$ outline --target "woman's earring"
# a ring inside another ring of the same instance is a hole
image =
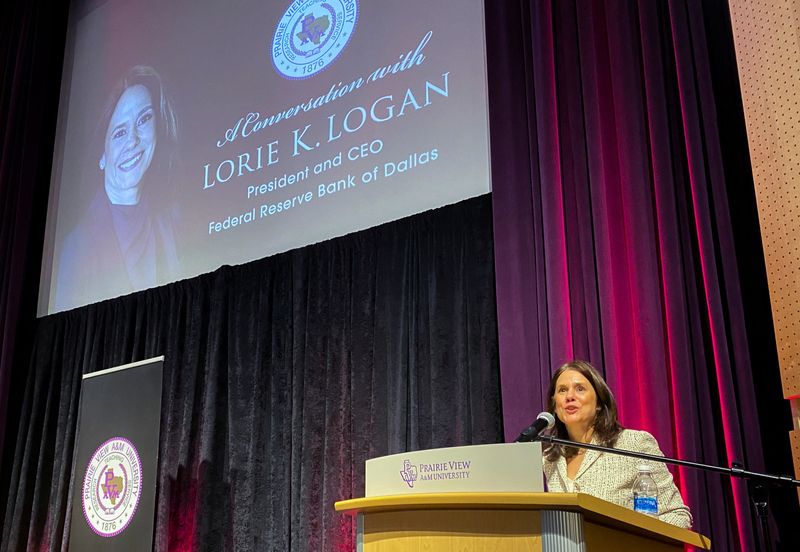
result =
[[[101,171],[105,169],[105,158],[104,156],[100,159],[99,163],[99,167]]]

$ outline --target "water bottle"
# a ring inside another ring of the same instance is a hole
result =
[[[658,491],[656,483],[652,476],[652,471],[649,465],[643,464],[638,466],[638,474],[633,485],[633,509],[638,512],[653,516],[658,516]]]

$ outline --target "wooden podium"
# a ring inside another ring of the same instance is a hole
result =
[[[683,529],[588,495],[567,493],[435,493],[369,497],[341,501],[334,504],[337,511],[357,516],[357,552],[497,552],[502,552],[643,551],[652,552],[683,551],[686,544],[701,550],[711,550],[709,539],[697,533]]]
[[[365,497],[337,502],[334,509],[357,517],[357,552],[554,552],[641,551],[652,552],[683,551],[686,544],[701,550],[710,550],[710,541],[701,535],[585,494],[543,493],[542,455],[540,443],[515,443],[455,447],[408,452],[367,460],[365,475]]]

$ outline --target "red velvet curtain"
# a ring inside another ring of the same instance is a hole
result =
[[[513,438],[546,404],[545,396],[551,372],[570,358],[585,358],[600,368],[615,392],[623,425],[653,432],[666,454],[727,467],[737,460],[754,470],[764,470],[755,381],[734,230],[736,224],[728,200],[732,188],[753,185],[749,174],[734,173],[725,160],[712,56],[720,57],[720,36],[708,37],[706,29],[727,21],[725,3],[718,3],[709,15],[700,3],[688,0],[591,2],[562,0],[500,3],[500,12],[490,11],[489,30],[503,21],[520,21],[499,39],[489,68],[493,87],[493,186],[498,315],[506,438]],[[695,529],[711,536],[717,550],[754,549],[754,536],[746,485],[680,468],[674,472],[695,516]],[[750,269],[763,269],[763,262],[748,260]]]

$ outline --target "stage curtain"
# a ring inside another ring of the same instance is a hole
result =
[[[353,550],[354,519],[333,512],[334,501],[363,495],[363,468],[366,458],[415,449],[502,441],[502,425],[494,292],[490,199],[485,196],[394,223],[238,267],[225,267],[205,276],[40,319],[24,397],[0,550],[56,550],[66,545],[72,487],[81,481],[84,466],[71,473],[81,374],[163,354],[165,358],[157,505],[156,550],[317,551]],[[119,389],[117,399],[124,404],[128,390]]]
[[[733,188],[752,187],[745,147],[740,171],[731,171],[723,151],[722,125],[745,134],[740,112],[735,125],[720,123],[720,104],[738,96],[730,35],[708,38],[708,27],[729,29],[724,3],[704,5],[687,0],[582,2],[569,0],[525,2],[504,2],[488,12],[490,30],[504,24],[505,33],[490,42],[490,77],[494,85],[492,121],[494,220],[499,336],[506,438],[511,438],[545,406],[550,373],[572,357],[590,360],[604,373],[618,400],[623,425],[653,432],[667,455],[729,467],[735,460],[757,471],[765,468],[754,379],[771,377],[773,402],[781,400],[776,365],[754,365],[775,358],[767,342],[763,351],[750,351],[744,297],[739,268],[763,274],[763,258],[737,259],[735,225],[753,227],[754,201],[747,220],[736,220],[728,200]],[[674,472],[695,516],[695,529],[709,535],[717,550],[753,550],[755,536],[745,484],[681,468]],[[726,71],[734,75],[730,87],[716,90],[720,52],[728,52]]]
[[[0,496],[7,489],[10,459],[17,428],[15,416],[19,403],[17,394],[11,391],[12,387],[24,381],[24,371],[14,368],[27,363],[30,357],[35,319],[40,259],[40,244],[43,236],[54,132],[66,26],[67,2],[42,0],[34,2],[5,2],[0,5],[0,452]],[[0,503],[0,518],[4,510]]]
[[[601,367],[619,396],[624,424],[653,431],[668,454],[724,465],[740,459],[754,470],[763,467],[763,443],[769,443],[768,458],[785,454],[783,418],[755,404],[753,394],[777,373],[767,300],[740,267],[762,271],[756,224],[752,249],[741,251],[741,233],[751,225],[726,203],[736,190],[751,190],[744,148],[737,170],[721,149],[742,118],[724,116],[720,104],[736,102],[738,82],[712,82],[719,51],[733,48],[706,34],[712,25],[726,27],[725,1],[487,1],[498,313],[495,321],[492,272],[491,229],[486,198],[461,206],[295,252],[34,322],[38,272],[68,1],[6,2],[0,9],[0,426],[5,439],[0,475],[1,550],[59,550],[64,542],[80,374],[158,354],[167,354],[161,469],[160,467],[156,550],[352,550],[352,524],[332,513],[331,501],[360,493],[364,457],[420,447],[501,440],[495,331],[499,333],[506,435],[511,439],[540,409],[550,371],[568,357],[586,357]],[[748,549],[753,540],[743,489],[680,469],[679,483],[695,514],[696,529],[711,535],[718,550]],[[753,346],[754,322],[741,313],[753,296],[764,311],[763,341]],[[778,508],[772,508],[796,519],[796,498]],[[767,400],[780,401],[778,384]]]

